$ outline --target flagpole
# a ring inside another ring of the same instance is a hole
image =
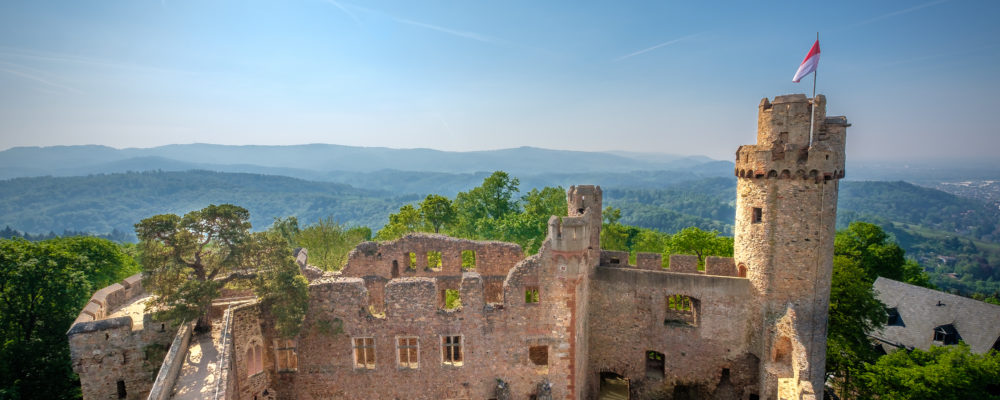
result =
[[[810,134],[809,138],[811,147],[813,141],[815,109],[816,95],[816,84],[818,72],[818,62],[816,68],[813,72],[814,78],[811,106],[810,129]],[[816,38],[817,43],[819,39],[819,32],[817,32]]]

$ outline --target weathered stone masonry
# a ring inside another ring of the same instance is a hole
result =
[[[700,271],[696,256],[671,254],[667,270],[660,254],[639,253],[631,266],[628,253],[600,250],[602,194],[599,186],[572,186],[567,193],[568,217],[551,217],[547,237],[537,255],[524,258],[521,247],[510,243],[463,240],[440,235],[413,234],[394,241],[361,243],[349,255],[347,264],[340,273],[323,273],[308,265],[307,252],[299,252],[296,259],[309,281],[309,309],[300,334],[293,339],[278,339],[271,316],[254,302],[233,308],[230,398],[348,399],[593,399],[605,391],[624,390],[633,399],[817,399],[822,396],[826,326],[838,181],[844,174],[845,117],[826,117],[824,96],[786,95],[760,101],[757,143],[738,148],[734,173],[738,177],[734,258],[709,257]],[[69,336],[86,398],[114,398],[113,381],[128,374],[84,357],[129,346],[140,339],[112,319],[75,325]],[[120,335],[122,345],[94,344],[102,333]],[[446,310],[447,291],[458,294],[462,306]],[[103,318],[100,307],[88,305],[81,317]],[[812,137],[809,128],[811,106],[816,107]]]

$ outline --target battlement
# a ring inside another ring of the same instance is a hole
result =
[[[664,268],[662,264],[662,254],[647,252],[637,252],[636,257],[636,265],[630,265],[630,253],[623,251],[602,250],[600,256],[600,266],[617,268],[634,269],[672,273],[698,274],[702,275],[736,277],[740,277],[740,272],[737,268],[733,258],[712,256],[706,257],[704,270],[698,270],[698,259],[696,255],[678,254],[670,254],[669,259],[669,268]]]
[[[73,324],[102,320],[113,314],[118,309],[146,293],[142,286],[141,273],[138,273],[127,278],[118,283],[113,284],[99,290],[94,293],[91,298],[75,320]]]
[[[737,150],[734,173],[737,177],[755,179],[810,179],[816,182],[844,178],[844,155],[846,127],[851,126],[843,116],[827,117],[825,108],[826,102],[825,96],[819,95],[814,99],[807,98],[802,94],[776,96],[773,103],[766,98],[762,99],[759,107],[757,145],[744,145]],[[809,135],[812,106],[815,106],[814,129],[812,139]]]

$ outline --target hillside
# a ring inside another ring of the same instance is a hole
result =
[[[152,170],[169,170],[176,171],[198,169],[228,172],[249,172],[292,176],[308,179],[323,180],[323,174],[335,171],[356,172],[370,172],[385,170],[462,173],[502,170],[517,174],[530,174],[542,171],[553,173],[608,172],[625,172],[637,170],[670,170],[687,168],[714,161],[702,156],[691,157],[652,153],[620,153],[555,150],[527,147],[494,150],[458,152],[429,149],[397,149],[381,147],[360,147],[325,144],[278,146],[244,146],[197,144],[179,144],[148,148],[115,149],[103,146],[16,147],[0,152],[0,178],[39,176],[76,176],[89,174]]]
[[[148,172],[66,177],[20,178],[0,182],[0,227],[5,225],[30,233],[61,232],[65,230],[105,233],[115,230],[132,232],[134,224],[143,218],[162,213],[180,214],[212,204],[235,203],[251,210],[253,226],[259,229],[269,226],[275,217],[295,215],[305,222],[334,215],[339,222],[351,225],[382,226],[390,212],[414,198],[397,197],[383,192],[361,190],[342,184],[305,181],[288,177],[197,171],[183,172]]]

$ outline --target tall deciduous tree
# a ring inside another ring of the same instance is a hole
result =
[[[440,195],[433,194],[429,194],[419,205],[420,216],[432,227],[435,233],[439,233],[441,227],[450,224],[454,221],[456,214],[451,202],[448,198]]]
[[[84,271],[100,269],[101,260],[72,252],[56,240],[33,243],[21,239],[0,241],[0,399],[36,398],[57,399],[79,398],[79,388],[72,370],[65,333],[90,295],[91,286]]]

